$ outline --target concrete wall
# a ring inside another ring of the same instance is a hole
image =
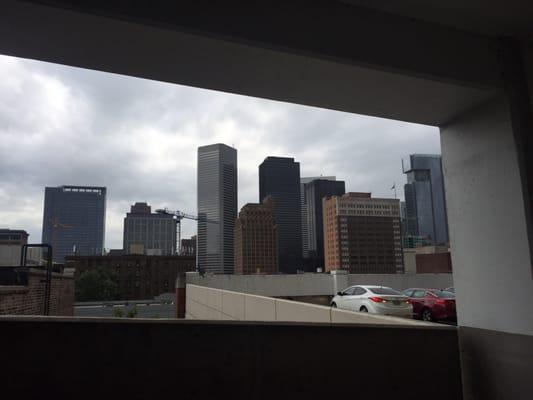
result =
[[[0,245],[0,266],[16,266],[20,264],[21,250],[22,246],[18,245]]]
[[[236,400],[284,398],[297,399],[339,399],[357,391],[357,398],[377,398],[449,400],[461,398],[461,382],[456,329],[448,327],[425,327],[272,323],[255,323],[224,321],[214,321],[71,318],[0,317],[0,330],[3,343],[0,375],[6,377],[2,382],[2,398],[22,400],[46,398],[55,399],[165,399],[173,395],[181,399],[202,399],[211,398]],[[416,353],[416,362],[407,369],[404,363],[412,358],[415,349],[424,349]],[[420,382],[433,382],[437,375],[443,384],[415,384],[413,376]],[[347,368],[341,368],[347,360],[356,360]]]
[[[398,290],[402,290],[412,287],[424,287],[445,288],[453,285],[451,274],[324,274],[271,275],[207,275],[203,277],[196,273],[186,273],[186,283],[196,285],[252,294],[273,297],[328,296],[351,285],[360,284],[377,284],[394,288]]]
[[[186,288],[186,319],[217,320],[262,321],[301,322],[340,323],[355,323],[393,325],[406,325],[429,326],[434,325],[419,321],[402,318],[375,315],[336,309],[330,307],[241,293],[188,284]]]
[[[42,315],[43,311],[45,287],[45,279],[46,273],[42,270],[30,269],[28,273],[28,286],[0,286],[0,315]],[[52,274],[49,315],[56,316],[72,316],[74,313],[74,280],[72,276],[67,276],[64,274],[54,273]]]

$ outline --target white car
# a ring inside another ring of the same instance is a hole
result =
[[[349,287],[336,295],[331,302],[331,307],[353,311],[365,312],[384,315],[412,318],[413,307],[408,298],[392,288],[381,286],[358,285]]]

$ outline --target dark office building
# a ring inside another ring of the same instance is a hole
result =
[[[323,220],[323,198],[330,196],[341,196],[345,194],[345,182],[332,180],[321,179],[317,179],[305,184],[305,198],[307,211],[308,245],[307,244],[309,260],[307,264],[311,267],[310,272],[314,272],[319,268],[324,269],[324,243]]]
[[[449,243],[445,195],[441,156],[437,155],[415,154],[410,155],[408,159],[402,160],[403,171],[407,176],[408,183],[404,186],[406,209],[406,228],[408,236],[420,237],[430,244],[445,244]]]
[[[197,250],[198,268],[207,272],[232,274],[234,269],[234,228],[237,215],[237,150],[224,144],[213,144],[198,148],[197,190],[198,212],[198,245]]]
[[[283,273],[296,273],[301,268],[302,260],[301,206],[300,201],[300,165],[293,158],[275,157],[267,157],[259,167],[260,203],[270,194],[275,204],[274,214],[278,235],[278,249],[279,271]]]
[[[102,255],[104,250],[106,203],[106,187],[61,186],[59,187],[45,187],[42,242],[53,246],[53,258],[55,262],[63,263],[66,255]]]
[[[131,206],[131,209],[124,219],[124,229],[123,246],[126,254],[167,255],[175,255],[177,252],[177,221],[171,214],[157,213],[152,213],[151,208],[146,202],[138,202]]]

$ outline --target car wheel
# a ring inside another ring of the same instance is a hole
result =
[[[334,301],[331,305],[332,308],[337,308],[336,302],[335,304]]]
[[[364,306],[362,306],[359,311],[362,312],[363,312],[367,313],[368,311],[368,309]]]
[[[433,321],[433,317],[430,309],[424,309],[422,313],[422,320],[425,321]]]

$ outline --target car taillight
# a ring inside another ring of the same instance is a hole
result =
[[[437,299],[436,302],[438,304],[446,304],[447,300],[443,299]]]
[[[380,303],[382,302],[386,302],[388,301],[384,299],[379,297],[370,297],[368,298],[374,302]]]

